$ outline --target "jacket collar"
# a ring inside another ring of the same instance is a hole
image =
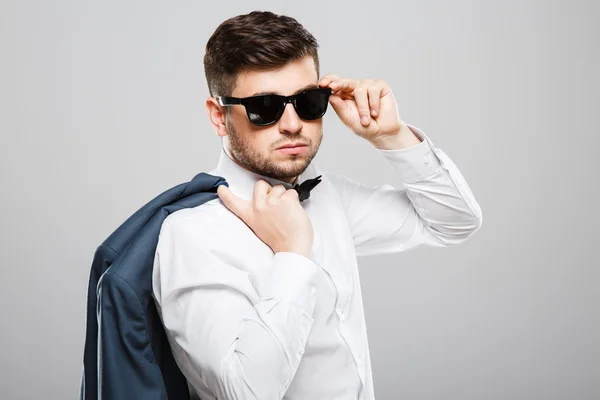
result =
[[[254,187],[255,183],[260,180],[264,180],[272,186],[279,184],[283,185],[288,189],[292,189],[295,183],[300,183],[307,179],[313,178],[319,175],[313,159],[304,172],[300,174],[292,184],[280,180],[255,173],[237,164],[233,159],[228,148],[224,145],[221,150],[220,157],[217,166],[210,174],[216,175],[225,178],[229,185],[230,190],[238,196],[251,201],[253,197]]]

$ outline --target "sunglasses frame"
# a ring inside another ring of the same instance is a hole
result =
[[[253,124],[257,126],[269,126],[279,121],[288,103],[292,103],[295,111],[301,119],[308,120],[316,120],[323,117],[328,108],[328,99],[332,92],[332,89],[328,87],[311,88],[290,96],[286,96],[274,94],[270,94],[251,96],[242,98],[225,96],[217,96],[216,99],[221,106],[243,105],[245,107],[248,120]],[[248,102],[254,99],[268,97],[266,96],[271,96],[283,99],[283,105],[279,111],[274,121],[261,124],[253,122],[250,117],[249,112],[246,106]],[[299,116],[296,106],[296,98],[308,92],[312,92],[314,91],[325,92],[327,95],[327,103],[325,107],[324,112],[317,117],[310,119],[306,119]]]

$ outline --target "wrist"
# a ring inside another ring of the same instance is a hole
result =
[[[405,149],[419,144],[421,141],[405,123],[396,133],[386,135],[370,140],[370,143],[375,147],[381,150],[394,150]]]

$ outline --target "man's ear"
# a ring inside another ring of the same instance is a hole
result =
[[[206,110],[210,121],[218,136],[224,137],[227,134],[225,120],[224,106],[219,105],[216,99],[209,96],[206,100]]]

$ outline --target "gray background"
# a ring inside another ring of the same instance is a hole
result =
[[[204,107],[207,92],[202,63],[206,40],[223,19],[259,8],[294,16],[320,40],[321,74],[335,72],[342,76],[386,79],[394,91],[403,120],[422,129],[458,165],[483,209],[483,227],[467,243],[455,248],[421,248],[406,253],[359,258],[377,399],[600,399],[600,308],[597,253],[599,164],[595,156],[600,145],[598,123],[599,62],[598,1],[417,1],[269,2],[131,1],[1,1],[0,6],[1,259],[0,292],[0,399],[68,399],[76,396],[81,372],[88,273],[94,249],[127,217],[160,192],[216,166],[221,143],[209,124]],[[374,185],[393,181],[391,170],[375,149],[346,129],[332,110],[325,116],[323,144],[316,160],[325,168]]]

